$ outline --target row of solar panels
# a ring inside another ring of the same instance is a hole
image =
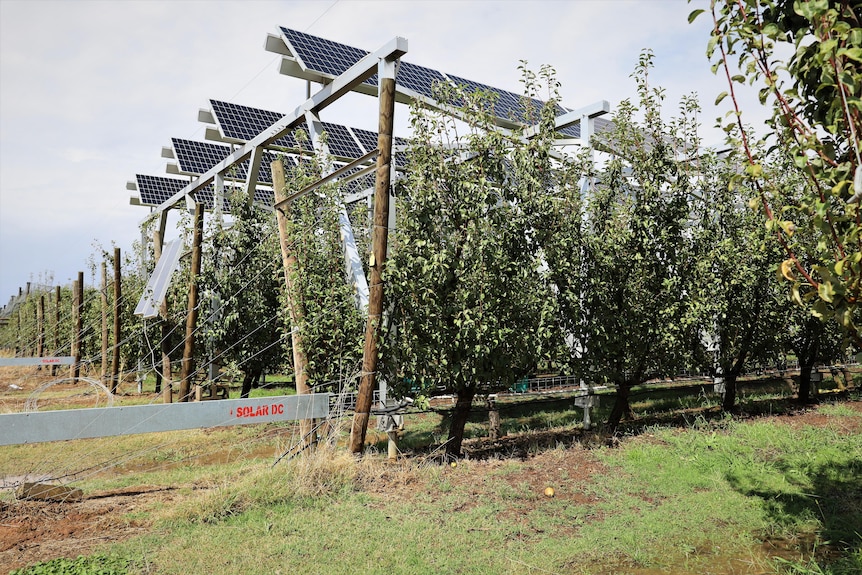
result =
[[[280,113],[211,99],[211,114],[203,114],[204,118],[210,115],[218,128],[220,140],[240,144],[252,139],[284,116]],[[172,138],[172,156],[177,160],[176,173],[188,176],[197,176],[205,173],[234,152],[231,145]],[[366,130],[322,122],[330,153],[336,161],[336,168],[377,148],[377,133]],[[296,165],[294,155],[313,151],[307,128],[298,128],[307,135],[298,139],[292,134],[275,141],[273,145],[283,149],[285,153],[279,153],[269,150],[264,152],[257,179],[259,185],[272,186],[272,176],[269,165],[279,156],[286,158],[289,165]],[[141,204],[158,206],[188,185],[188,180],[184,179],[138,175],[136,180]],[[226,180],[244,182],[248,174],[249,163],[247,159],[226,175]],[[348,194],[373,185],[373,173],[349,183]],[[213,186],[209,186],[198,193],[198,200],[203,202],[208,209],[212,209],[214,200]],[[271,205],[274,198],[271,190],[257,188],[254,200]],[[402,151],[394,154],[396,167],[405,167],[406,157]],[[407,142],[402,138],[395,138],[394,145],[403,148]]]
[[[467,92],[482,91],[492,95],[494,102],[493,114],[511,126],[537,123],[529,115],[528,106],[537,112],[544,105],[542,101],[497,88],[452,74],[448,74],[401,60],[396,79],[398,87],[404,87],[432,101],[436,99],[434,83],[447,83],[465,88]],[[336,78],[369,53],[364,50],[311,35],[281,26],[282,40],[290,52],[290,56],[299,64],[305,77],[323,81]],[[573,138],[580,138],[580,125],[574,124],[559,131],[564,135]],[[370,93],[376,93],[377,79],[376,74],[363,83]],[[565,114],[567,110],[558,105],[558,115]]]
[[[199,115],[203,121],[214,122],[219,130],[215,138],[228,145],[172,138],[172,153],[178,164],[174,173],[192,178],[205,173],[234,152],[231,144],[243,144],[251,140],[285,116],[280,113],[211,99],[211,112]],[[511,124],[529,123],[527,107],[541,108],[543,102],[460,77],[402,61],[398,67],[397,84],[429,99],[434,99],[434,83],[447,82],[465,87],[470,92],[481,90],[494,95],[495,116]],[[333,80],[369,53],[363,50],[282,27],[282,40],[291,58],[301,66],[304,77],[321,81]],[[371,131],[323,122],[329,151],[336,161],[347,162],[361,157],[377,147],[377,134]],[[142,205],[159,206],[188,185],[189,179],[137,175],[136,182]],[[288,134],[272,143],[295,166],[292,154],[311,153],[312,145],[308,137],[297,139],[294,134]],[[257,180],[259,184],[272,187],[272,178],[269,167],[277,153],[271,150],[264,153]],[[242,182],[246,181],[249,164],[247,160],[225,175],[227,181]],[[210,185],[198,192],[197,197],[210,210],[214,204],[214,186]],[[373,172],[351,183],[348,193],[373,186]],[[273,195],[271,189],[259,188],[255,192],[255,201],[272,205]],[[558,131],[566,137],[580,138],[580,124],[574,124]],[[377,77],[373,76],[364,83],[366,93],[376,93]],[[395,152],[396,167],[402,167],[407,163],[404,153]],[[403,148],[405,139],[396,138],[394,144]],[[562,114],[568,111],[558,105],[558,112]],[[299,128],[308,135],[307,127]]]

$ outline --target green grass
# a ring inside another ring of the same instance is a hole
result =
[[[559,491],[577,489],[589,502],[579,503],[561,498],[548,499],[507,479],[521,475],[531,461],[510,460],[481,475],[479,463],[464,461],[456,468],[408,464],[392,468],[367,459],[361,464],[341,458],[310,463],[297,460],[289,465],[228,475],[203,498],[193,499],[158,522],[152,534],[114,547],[118,553],[149,565],[154,573],[522,573],[631,573],[640,569],[676,573],[823,573],[842,575],[861,572],[862,438],[841,432],[842,418],[859,418],[858,412],[829,405],[821,411],[836,422],[827,428],[791,427],[775,423],[720,421],[683,430],[655,428],[616,447],[592,450],[604,469],[585,484],[566,484],[569,469],[558,470]],[[400,476],[412,485],[409,494],[392,497],[373,488],[377,481]],[[766,541],[783,541],[782,553],[772,558],[762,550]]]
[[[599,447],[586,452],[596,469],[587,481],[570,463],[568,448],[551,449],[531,458],[485,463],[467,460],[454,467],[425,463],[420,456],[392,466],[373,456],[358,461],[339,451],[285,461],[271,469],[272,455],[261,455],[261,447],[275,454],[290,442],[291,426],[247,426],[63,444],[62,453],[75,458],[75,468],[99,463],[123,453],[142,452],[126,474],[86,477],[76,484],[87,492],[133,485],[175,485],[183,491],[178,504],[138,509],[136,517],[153,521],[149,534],[102,549],[128,560],[131,573],[187,574],[356,573],[658,573],[723,575],[765,573],[848,575],[862,572],[862,435],[855,432],[862,413],[836,401],[818,408],[827,419],[826,427],[791,425],[763,419],[739,420],[690,415],[688,428],[653,426],[623,439],[617,448]],[[518,400],[502,406],[504,428],[509,433],[578,425],[582,410],[572,408],[568,398],[535,405]],[[430,413],[408,416],[406,436],[418,446],[441,441],[448,430],[445,414]],[[20,469],[60,456],[56,445],[0,448],[0,467]],[[645,413],[691,400],[668,390],[655,404],[637,405]],[[539,475],[559,491],[556,498],[545,498],[530,479]],[[487,414],[477,413],[468,426],[468,435],[484,436]],[[749,394],[751,402],[761,402],[774,389]],[[232,450],[235,456],[220,461],[208,455]]]
[[[88,557],[80,556],[75,559],[60,558],[28,567],[11,571],[9,575],[124,575],[128,574],[129,560],[121,557],[99,554]]]

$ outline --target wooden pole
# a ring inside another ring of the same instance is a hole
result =
[[[40,293],[37,305],[37,344],[36,357],[43,357],[44,353],[44,348],[45,332],[44,328],[45,298],[44,294]],[[43,366],[39,366],[39,370],[41,370]]]
[[[53,333],[54,337],[53,345],[54,351],[54,355],[59,355],[60,349],[60,339],[61,291],[61,286],[55,286],[55,300],[54,331]],[[51,375],[56,376],[59,366],[55,364],[51,366]]]
[[[115,247],[114,252],[114,302],[113,351],[112,364],[111,387],[111,394],[116,393],[120,377],[120,356],[121,334],[121,252],[119,247]]]
[[[373,395],[378,357],[378,339],[380,335],[383,305],[383,292],[382,273],[387,251],[392,139],[394,108],[395,83],[393,70],[392,77],[380,73],[378,149],[374,202],[374,215],[372,237],[372,255],[370,263],[370,277],[368,315],[366,327],[362,371],[352,426],[349,449],[353,453],[361,453],[365,442]],[[389,63],[381,63],[381,70]]]
[[[297,274],[297,262],[288,233],[288,220],[287,211],[290,205],[286,205],[283,209],[276,210],[276,215],[280,239],[280,243],[288,301],[288,309],[291,322],[291,328],[293,359],[296,389],[298,395],[311,393],[308,383],[307,358],[304,350],[299,325],[304,315],[301,297],[296,284]],[[280,158],[271,163],[275,200],[276,205],[287,197],[284,164]],[[313,420],[300,420],[300,433],[303,445],[307,445],[312,441],[311,434],[313,427]]]
[[[82,344],[83,320],[82,316],[83,300],[83,290],[84,276],[83,272],[78,272],[78,279],[73,284],[73,330],[72,353],[74,361],[70,369],[70,377],[74,379],[78,379],[80,375],[80,363],[82,354],[81,350]]]
[[[192,399],[191,395],[192,381],[194,374],[195,327],[197,322],[198,310],[198,287],[197,283],[201,268],[203,224],[203,213],[204,207],[201,202],[196,202],[195,207],[193,226],[193,237],[191,271],[190,277],[185,341],[181,369],[181,378],[179,394],[179,401],[186,402]]]
[[[108,307],[107,284],[107,262],[103,260],[101,267],[101,339],[101,365],[100,378],[103,384],[107,385],[108,363],[108,341],[109,337],[108,328]]]

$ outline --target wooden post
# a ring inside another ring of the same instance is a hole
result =
[[[373,397],[378,356],[378,340],[380,333],[383,305],[383,292],[382,273],[387,251],[391,161],[395,84],[393,62],[381,62],[380,71],[386,70],[390,73],[380,73],[378,149],[374,202],[374,215],[372,237],[372,251],[370,267],[369,301],[362,369],[351,433],[349,449],[353,453],[361,453],[364,445]]]
[[[82,344],[83,320],[82,316],[83,300],[83,288],[84,276],[83,272],[78,272],[78,279],[73,284],[73,301],[72,305],[73,317],[73,330],[72,353],[74,361],[70,369],[70,377],[74,379],[78,379],[80,375],[80,363],[82,354],[81,350]]]
[[[107,385],[108,361],[108,307],[107,284],[107,262],[103,260],[101,267],[101,362],[100,379],[102,383]]]
[[[45,335],[44,324],[45,302],[45,295],[40,293],[37,305],[37,344],[36,357],[44,357],[44,343]],[[39,366],[39,370],[41,370],[43,366]]]
[[[288,235],[288,224],[287,211],[290,207],[286,204],[283,209],[277,209],[276,213],[288,300],[288,309],[291,321],[291,331],[294,369],[296,389],[298,395],[311,393],[308,384],[307,358],[304,351],[301,333],[298,326],[304,315],[301,297],[296,284],[297,270],[297,260],[291,248],[291,241]],[[271,163],[275,201],[276,205],[286,198],[286,179],[283,161],[279,158]],[[303,445],[307,445],[312,441],[311,434],[313,427],[313,420],[300,420],[300,433]]]
[[[201,270],[203,223],[203,213],[204,207],[201,202],[195,202],[195,208],[193,226],[193,234],[192,257],[189,288],[185,341],[181,369],[181,378],[179,394],[179,401],[186,402],[191,400],[191,389],[195,370],[194,368],[195,329],[198,313],[198,276]]]
[[[496,405],[496,395],[492,395],[487,396],[486,404],[489,416],[489,439],[494,440],[499,439],[501,428],[501,421],[499,412]]]
[[[116,393],[120,377],[120,356],[121,334],[121,253],[120,247],[115,247],[114,252],[114,304],[113,351],[112,364],[111,387],[111,394]]]
[[[60,349],[60,325],[61,287],[56,285],[55,290],[55,304],[54,327],[54,333],[53,331],[54,339],[53,345],[54,351],[54,355],[59,355]],[[55,364],[51,366],[51,375],[56,376],[59,366]]]

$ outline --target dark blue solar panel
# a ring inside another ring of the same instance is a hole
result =
[[[581,132],[580,127],[580,123],[576,123],[569,126],[565,128],[558,130],[559,133],[570,138],[580,138]]]
[[[446,82],[445,77],[439,72],[432,69],[402,61],[399,66],[396,80],[399,85],[406,87],[427,97],[433,99],[435,96],[432,89],[435,82]]]
[[[263,155],[258,174],[258,182],[262,184],[267,184],[271,185],[273,181],[271,169],[271,163],[280,157],[284,160],[286,172],[296,166],[296,161],[293,157],[282,154],[277,154],[266,150]],[[270,192],[269,196],[270,200],[268,205],[272,205],[272,195]],[[255,194],[255,199],[261,190],[257,190]]]
[[[342,194],[350,194],[363,191],[369,188],[373,188],[375,184],[375,171],[373,170],[345,184],[338,184],[342,186],[341,190]],[[343,174],[339,180],[341,181],[345,180],[363,169],[360,167],[356,167]]]
[[[226,138],[244,142],[250,141],[282,118],[285,114],[214,100],[210,100],[214,115],[223,134]],[[299,149],[299,145],[293,134],[289,133],[273,142],[273,145],[291,149]],[[307,151],[311,151],[311,144],[305,140],[302,147]]]
[[[335,78],[340,75],[370,52],[287,28],[280,27],[284,37],[302,65],[307,69]],[[377,86],[377,74],[362,83]]]
[[[358,128],[350,128],[362,146],[365,152],[367,153],[378,148],[378,133]]]
[[[213,210],[215,205],[215,194],[213,185],[210,185],[197,192],[196,199],[204,205],[205,210]],[[226,186],[223,193],[222,204],[222,212],[230,212],[230,202],[229,200],[234,189]]]
[[[190,183],[188,180],[173,178],[143,175],[138,174],[136,177],[137,184],[141,199],[141,203],[145,205],[159,206],[186,187]],[[212,209],[213,205],[214,189],[213,184],[208,185],[196,193],[196,198],[203,203],[206,209]]]
[[[330,154],[339,158],[354,159],[363,155],[362,151],[349,131],[346,126],[322,122],[323,129],[324,129]]]
[[[166,201],[189,184],[188,180],[145,175],[138,174],[136,177],[137,185],[142,204],[147,205],[156,206],[160,205]]]
[[[454,75],[448,75],[451,80],[457,85],[463,87],[467,92],[472,93],[480,90],[491,94],[494,99],[493,107],[493,113],[498,117],[512,121],[520,121],[523,115],[523,107],[520,101],[520,96],[514,93],[499,89]]]
[[[172,144],[181,172],[202,175],[230,155],[232,151],[231,147],[212,143],[172,138]],[[244,178],[247,171],[247,161],[243,165],[237,166],[237,171],[242,173],[234,177]]]

